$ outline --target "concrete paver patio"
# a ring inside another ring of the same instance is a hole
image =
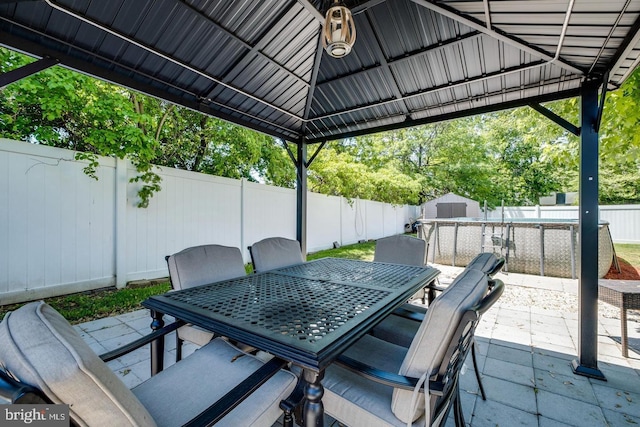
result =
[[[619,318],[605,317],[600,312],[598,336],[599,367],[608,381],[590,379],[572,374],[570,362],[577,357],[578,331],[577,305],[571,305],[577,294],[577,280],[551,278],[510,273],[502,273],[497,276],[507,284],[503,298],[483,316],[476,333],[480,369],[488,400],[482,401],[472,369],[472,363],[468,359],[466,372],[461,376],[462,404],[467,424],[474,427],[519,425],[547,427],[562,426],[626,426],[640,423],[640,322],[629,321],[629,358],[621,357]],[[149,332],[150,317],[145,309],[134,312],[76,325],[86,342],[100,354],[133,340]],[[148,346],[109,363],[110,368],[131,388],[148,378],[150,369]],[[165,367],[175,361],[175,337],[171,335],[165,339]],[[436,265],[441,271],[444,278],[455,276],[461,268]],[[193,344],[185,344],[183,358],[197,349]],[[537,296],[555,299],[556,304],[536,300]],[[446,425],[454,425],[451,416]]]

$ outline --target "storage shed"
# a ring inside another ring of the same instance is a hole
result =
[[[477,219],[481,214],[479,202],[473,200],[453,193],[449,193],[445,195],[427,202],[422,205],[422,217],[426,219],[443,218],[476,217]]]

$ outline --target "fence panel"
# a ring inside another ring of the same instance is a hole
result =
[[[190,246],[215,243],[242,248],[246,263],[250,260],[246,246],[266,237],[279,236],[296,239],[296,190],[161,167],[155,169],[162,179],[162,190],[154,195],[147,209],[137,208],[139,184],[128,182],[137,173],[128,161],[99,157],[98,182],[84,175],[85,162],[76,162],[72,151],[8,140],[0,139],[0,305],[114,285],[124,286],[127,281],[167,277],[165,256]],[[416,208],[362,200],[348,201],[344,198],[308,193],[307,250],[311,252],[331,247],[335,241],[343,245],[403,232]]]
[[[82,172],[87,163],[73,161],[73,152],[7,140],[0,140],[0,195],[0,302],[7,303],[23,298],[39,298],[58,294],[63,285],[68,292],[113,285],[114,249],[114,211],[113,207],[115,162],[111,159],[101,159],[97,172],[98,181],[89,178]]]
[[[242,215],[244,244],[242,249],[245,254],[245,260],[249,259],[246,247],[258,241],[268,237],[279,236],[296,240],[296,194],[295,190],[263,185],[244,181],[244,187]]]
[[[147,209],[138,208],[137,185],[129,185],[126,222],[127,260],[127,281],[166,276],[167,269],[164,257],[187,247],[214,242],[223,245],[241,247],[241,181],[168,168],[159,168],[155,171],[162,177],[162,190],[154,195]],[[135,176],[135,169],[128,167],[129,177]]]
[[[341,244],[345,245],[357,243],[360,240],[365,240],[367,237],[366,212],[365,201],[358,199],[349,200],[345,198],[342,198],[341,205]]]
[[[640,244],[640,205],[618,205],[616,206],[600,206],[600,218],[609,222],[609,226],[614,243],[625,243]]]
[[[365,213],[366,235],[366,239],[378,239],[385,236],[384,229],[384,204],[379,202],[371,201],[365,201]]]
[[[609,222],[609,229],[614,243],[623,243],[640,244],[640,205],[603,205],[599,207],[599,213],[600,219]],[[504,219],[515,218],[560,218],[579,219],[579,206],[535,206],[533,207],[504,207]],[[492,218],[502,218],[502,209],[498,208],[487,213],[487,217]]]
[[[334,246],[333,242],[341,242],[341,213],[342,197],[328,196],[316,193],[308,193],[307,231],[307,252],[314,252]]]

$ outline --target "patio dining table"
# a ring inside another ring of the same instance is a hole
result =
[[[163,327],[163,313],[272,354],[302,368],[305,385],[304,393],[305,397],[304,410],[305,425],[312,426],[322,425],[323,409],[321,401],[323,390],[321,382],[325,368],[358,339],[420,289],[432,285],[440,272],[434,268],[335,258],[325,258],[314,261],[151,297],[142,303],[150,309],[153,318],[152,329]],[[152,344],[152,375],[162,369],[164,348],[162,339]]]

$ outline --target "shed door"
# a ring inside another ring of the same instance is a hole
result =
[[[466,217],[466,211],[467,203],[437,203],[436,206],[437,210],[437,214],[436,218],[447,218]]]

